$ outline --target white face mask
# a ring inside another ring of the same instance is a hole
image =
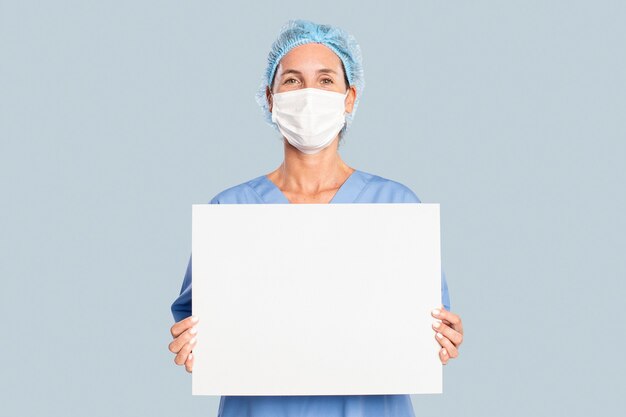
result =
[[[277,123],[279,130],[291,144],[302,152],[308,154],[316,154],[330,144],[345,124],[345,100],[350,90],[344,94],[316,88],[305,88],[273,94],[272,107],[272,121]]]

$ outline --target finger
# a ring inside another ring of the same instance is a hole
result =
[[[197,333],[197,328],[198,327],[194,326],[180,335],[169,344],[169,349],[172,353],[176,353],[180,352],[181,348],[193,338]]]
[[[449,357],[445,348],[441,349],[440,348],[439,355],[440,359],[443,365],[446,365],[448,360],[449,360]]]
[[[187,372],[192,373],[194,360],[194,356],[193,353],[190,353],[187,358],[186,362],[185,363],[185,367]]]
[[[182,333],[190,328],[198,322],[198,316],[190,316],[174,324],[171,328],[171,334],[173,338],[176,338],[182,334]]]
[[[458,355],[458,351],[454,344],[441,333],[437,332],[439,333],[436,333],[435,337],[438,342],[442,347],[445,352],[445,353],[448,358],[456,358]]]
[[[441,333],[448,339],[457,347],[460,346],[463,340],[463,335],[454,329],[450,327],[444,323],[436,321],[433,321],[432,327],[435,331]]]
[[[174,361],[177,365],[181,365],[185,364],[188,358],[188,357],[196,343],[197,339],[196,337],[193,337],[190,341],[183,346],[175,357]]]
[[[444,321],[457,331],[462,334],[463,332],[462,322],[460,316],[446,310],[441,306],[440,308],[432,310],[431,314],[436,318]]]

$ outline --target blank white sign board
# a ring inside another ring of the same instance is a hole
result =
[[[192,207],[192,310],[199,318],[192,382],[192,395],[358,395],[442,393],[442,365],[438,356],[439,345],[433,335],[431,310],[441,305],[440,225],[438,204],[404,203],[400,204],[199,204]]]

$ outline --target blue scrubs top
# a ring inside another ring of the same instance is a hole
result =
[[[403,395],[347,395],[325,396],[221,396],[218,417],[322,417],[415,417],[409,394]],[[348,178],[335,194],[330,203],[420,203],[419,198],[406,186],[398,182],[358,170],[355,170]],[[288,199],[267,176],[263,175],[220,192],[209,202],[212,204],[289,204]],[[170,307],[176,323],[191,315],[192,283],[190,257],[180,294]],[[442,270],[441,288],[443,306],[450,311],[450,301],[446,279]]]

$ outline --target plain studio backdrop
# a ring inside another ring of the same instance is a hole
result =
[[[626,124],[626,4],[622,1],[419,1],[351,2],[67,1],[0,1],[0,265],[2,326],[0,396],[4,416],[100,416],[179,415],[216,416],[219,397],[191,397],[191,376],[175,364],[168,347],[173,320],[169,308],[179,291],[191,249],[191,204],[208,202],[219,191],[275,169],[282,161],[282,146],[275,131],[265,124],[254,98],[272,41],[288,18],[301,18],[341,26],[356,36],[363,52],[366,84],[353,126],[339,152],[350,166],[407,184],[424,202],[441,203],[443,266],[449,282],[452,310],[462,316],[467,334],[459,357],[444,367],[444,394],[412,397],[417,416],[553,416],[619,415],[624,407],[623,302],[625,296]]]

